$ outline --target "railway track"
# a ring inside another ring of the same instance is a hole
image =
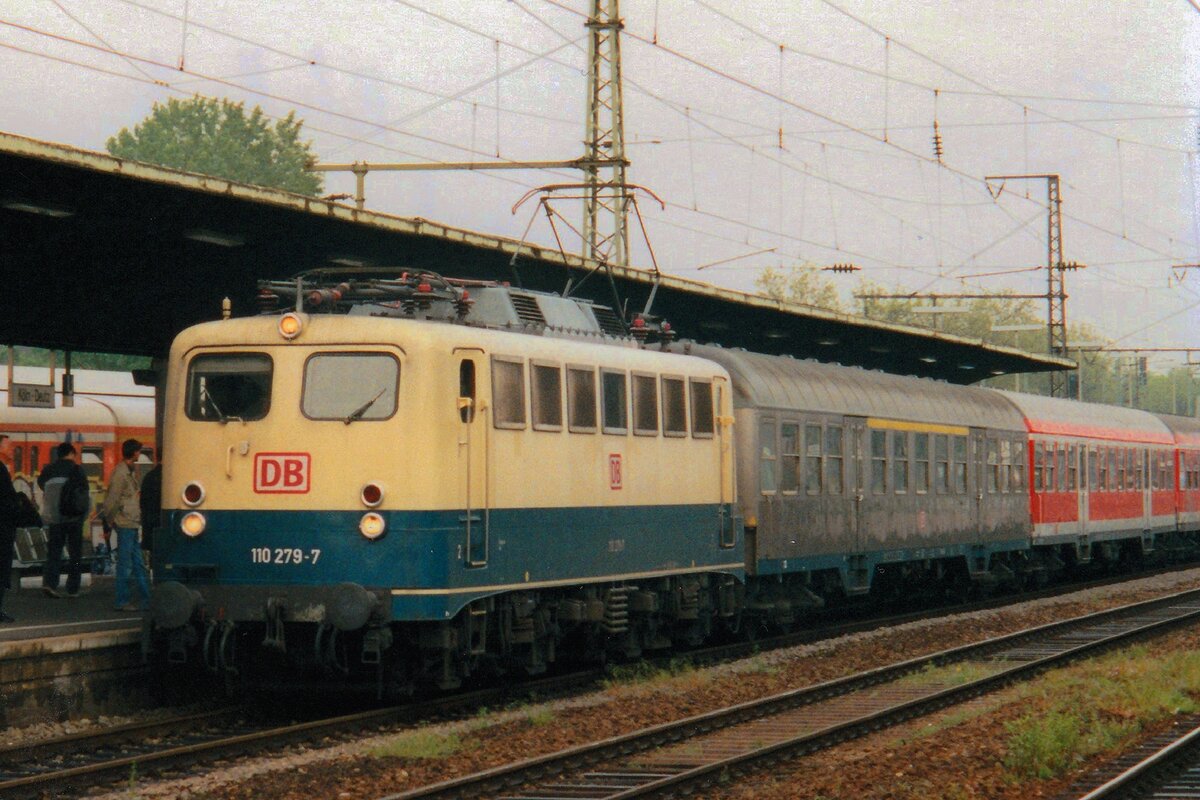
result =
[[[1060,796],[1058,800],[1114,800],[1134,797],[1146,800],[1168,800],[1200,797],[1200,715],[1190,715],[1175,722],[1170,729],[1152,737],[1133,750],[1123,754],[1100,770],[1088,776],[1086,785],[1077,784]]]
[[[302,742],[348,735],[471,712],[482,705],[505,702],[524,695],[550,696],[577,687],[581,681],[598,679],[602,673],[598,670],[533,681],[514,688],[487,689],[414,703],[280,725],[253,721],[244,707],[229,708],[72,735],[0,749],[0,798],[33,798],[80,787],[92,787],[138,775],[155,774],[229,757],[241,757]]]
[[[523,695],[542,699],[593,684],[604,674],[599,670],[587,670],[528,682],[516,687],[497,687],[398,706],[279,726],[249,721],[245,707],[236,707],[60,737],[55,739],[0,748],[0,797],[30,797],[75,786],[91,786],[128,777],[134,770],[139,775],[164,772],[231,756],[245,756],[299,742],[451,716],[506,702]],[[683,656],[698,664],[712,664],[758,652],[945,615],[989,609],[1124,582],[1131,576],[1119,576],[1016,595],[1005,595],[961,605],[943,606],[886,617],[846,618],[834,624],[747,643],[740,642],[690,651]]]
[[[512,800],[555,800],[559,798],[621,799],[697,792],[771,763],[825,748],[966,700],[1072,660],[1200,619],[1200,591],[1191,591],[1052,624],[720,710],[390,796],[384,800],[479,797]],[[965,664],[978,676],[960,683],[937,668]]]

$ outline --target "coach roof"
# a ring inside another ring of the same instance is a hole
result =
[[[823,363],[705,346],[693,346],[691,353],[717,361],[733,375],[735,407],[785,411],[808,411],[900,420],[932,424],[947,424],[1017,431],[1025,430],[1023,418],[1013,405],[997,394],[988,390]]]

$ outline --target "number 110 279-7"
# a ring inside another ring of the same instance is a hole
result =
[[[320,557],[321,549],[281,548],[257,547],[250,550],[252,564],[272,564],[283,565],[316,564]]]

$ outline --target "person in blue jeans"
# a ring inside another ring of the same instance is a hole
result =
[[[149,585],[139,543],[140,510],[139,505],[140,481],[135,466],[136,459],[143,446],[135,438],[122,442],[122,461],[114,470],[110,478],[108,492],[99,514],[117,533],[116,610],[131,612],[146,611],[149,607]],[[139,596],[138,603],[131,600],[131,580],[136,584]]]

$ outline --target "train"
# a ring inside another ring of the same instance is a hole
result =
[[[542,673],[558,661],[628,658],[727,637],[793,628],[827,605],[1035,586],[1076,570],[1195,556],[1200,530],[1200,420],[1013,393],[677,340],[668,324],[645,313],[628,318],[588,300],[492,283],[455,281],[428,272],[352,279],[315,275],[262,287],[263,313],[203,323],[179,333],[170,350],[164,401],[164,529],[156,540],[149,648],[169,667],[202,666],[231,680],[262,686],[307,677],[388,694],[457,687],[478,676]]]
[[[9,377],[7,369],[0,369],[0,432],[8,436],[0,440],[0,459],[6,466],[17,490],[26,494],[40,510],[41,494],[36,481],[41,469],[53,460],[55,447],[64,441],[76,444],[81,465],[89,481],[95,502],[100,502],[112,471],[121,460],[120,443],[127,438],[135,438],[146,444],[146,450],[139,456],[140,470],[148,470],[153,463],[155,442],[155,393],[153,387],[138,386],[130,372],[105,370],[72,370],[74,389],[73,405],[65,406],[58,402],[51,408],[13,407],[9,405]],[[62,388],[63,368],[18,366],[13,368],[14,383],[39,384]]]

